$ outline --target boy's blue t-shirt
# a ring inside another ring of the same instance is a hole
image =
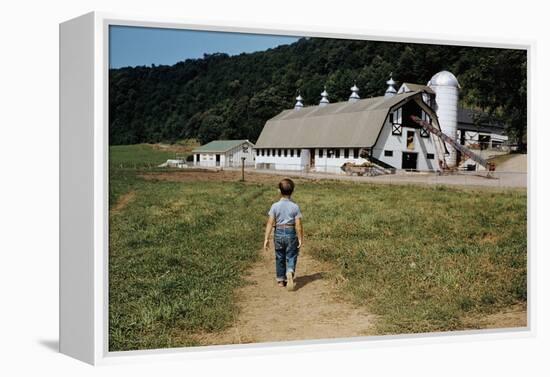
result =
[[[269,216],[273,216],[275,219],[276,225],[295,224],[295,219],[303,217],[299,207],[296,203],[289,199],[285,198],[281,198],[280,200],[272,205],[268,213]]]

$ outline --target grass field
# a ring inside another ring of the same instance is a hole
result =
[[[526,302],[526,229],[526,192],[522,190],[497,191],[439,187],[371,185],[340,181],[299,181],[294,198],[300,205],[304,214],[306,245],[312,256],[334,266],[333,277],[342,298],[363,306],[378,316],[376,327],[378,334],[390,334],[464,329],[473,327],[466,319],[475,314],[489,314],[509,305]],[[219,331],[229,326],[237,314],[234,291],[243,281],[243,276],[259,256],[266,213],[271,203],[278,198],[273,182],[203,181],[176,181],[146,180],[138,177],[171,156],[147,146],[126,146],[110,148],[110,258],[109,262],[110,298],[110,351],[199,345],[195,334]]]

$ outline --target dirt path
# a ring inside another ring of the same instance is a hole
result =
[[[226,344],[338,338],[369,335],[373,334],[374,316],[364,310],[337,299],[337,294],[328,277],[330,269],[307,255],[307,250],[303,251],[298,260],[296,286],[296,291],[290,292],[276,285],[274,275],[274,254],[272,249],[267,253],[263,253],[261,260],[253,266],[247,278],[249,284],[244,285],[237,293],[239,314],[232,327],[222,333],[201,335],[197,339],[203,344]]]
[[[514,154],[508,159],[496,166],[496,171],[513,172],[527,173],[528,166],[527,165],[527,154]]]
[[[112,215],[119,213],[125,208],[134,200],[136,196],[136,192],[134,191],[130,191],[119,198],[115,205],[111,208],[110,213]]]
[[[512,328],[527,327],[528,323],[527,318],[527,304],[516,304],[495,313],[487,315],[478,315],[464,318],[463,321],[469,327],[473,329],[495,329]]]

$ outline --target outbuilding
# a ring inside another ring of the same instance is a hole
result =
[[[254,144],[247,140],[215,140],[196,148],[192,151],[193,155],[193,161],[195,166],[206,167],[218,167],[222,168],[227,167],[241,167],[243,157],[245,166],[254,166],[255,161],[253,152]]]

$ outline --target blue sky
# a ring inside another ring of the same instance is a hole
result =
[[[289,44],[297,41],[298,37],[219,32],[151,28],[120,26],[110,26],[110,68],[116,68],[129,66],[171,65],[188,58],[201,58],[204,53],[210,53],[222,52],[231,55],[237,55],[243,52],[261,51],[284,44]]]

